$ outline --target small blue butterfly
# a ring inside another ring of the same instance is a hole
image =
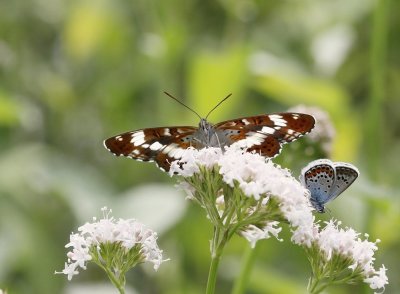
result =
[[[317,212],[324,213],[325,209],[324,205],[337,197],[351,185],[356,180],[359,175],[358,169],[354,166],[348,163],[340,162],[333,162],[327,159],[320,159],[311,162],[301,170],[300,180],[304,187],[306,187],[310,192],[310,201]]]

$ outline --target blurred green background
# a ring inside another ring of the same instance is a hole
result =
[[[0,288],[7,288],[10,294],[29,293],[116,293],[106,286],[106,276],[92,264],[69,283],[64,275],[54,275],[54,271],[63,269],[70,232],[100,213],[100,208],[106,205],[114,210],[114,217],[137,218],[159,233],[159,243],[169,260],[155,274],[150,266],[139,266],[129,273],[128,280],[131,293],[204,293],[209,263],[209,243],[211,228],[202,210],[184,199],[185,195],[174,187],[175,181],[151,164],[113,157],[102,145],[103,139],[127,131],[147,127],[174,125],[197,125],[198,118],[162,93],[167,90],[203,115],[230,92],[234,95],[211,115],[210,120],[216,122],[238,117],[286,110],[299,104],[318,106],[329,114],[336,132],[330,155],[320,151],[306,152],[307,137],[285,147],[277,162],[293,169],[294,176],[307,161],[329,155],[335,160],[351,162],[359,167],[361,176],[345,194],[329,205],[332,216],[361,232],[369,232],[371,240],[381,239],[375,267],[384,263],[388,269],[389,283],[385,293],[400,293],[400,181],[400,17],[400,1],[378,0],[288,0],[284,1],[230,0],[113,1],[109,0],[18,0],[0,2]],[[305,293],[310,268],[301,248],[289,243],[290,235],[287,230],[282,235],[286,242],[270,240],[260,242],[257,256],[246,293]],[[249,245],[237,236],[227,248],[220,267],[217,293],[228,293],[239,270],[243,250]],[[326,293],[373,293],[366,286],[357,285],[329,288]],[[326,214],[317,217],[326,221],[330,216]]]

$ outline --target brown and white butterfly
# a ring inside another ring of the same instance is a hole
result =
[[[239,118],[218,123],[214,125],[206,120],[207,116],[217,107],[214,107],[205,118],[201,118],[198,127],[190,126],[161,127],[141,129],[120,134],[105,140],[103,146],[116,156],[123,156],[141,161],[155,161],[162,170],[168,171],[172,162],[180,159],[187,148],[192,147],[198,149],[209,147],[218,147],[222,148],[241,140],[248,140],[249,152],[253,151],[267,157],[274,157],[280,153],[282,144],[289,143],[310,132],[316,123],[313,116],[301,113],[280,113],[268,114]],[[221,104],[229,95],[217,105]]]

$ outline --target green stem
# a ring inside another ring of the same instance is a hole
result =
[[[120,281],[117,279],[113,272],[106,267],[101,266],[103,267],[103,268],[106,272],[109,278],[112,283],[118,290],[120,294],[125,294],[125,285],[121,285]]]
[[[105,259],[102,257],[105,256],[109,256],[111,251],[110,246],[116,246],[109,243],[107,244],[103,244],[101,245],[101,249],[104,255],[101,256],[100,251],[99,251],[94,247],[92,247],[91,254],[93,258],[93,262],[96,264],[105,271],[108,277],[112,283],[118,290],[120,294],[125,294],[125,278],[124,274],[118,278],[111,269],[112,267],[110,259],[105,258]]]
[[[238,277],[235,281],[232,292],[232,294],[240,294],[244,293],[250,274],[255,260],[256,254],[257,244],[256,242],[255,248],[250,248],[252,247],[248,246],[247,247],[242,260],[241,270]]]
[[[311,294],[317,294],[323,291],[328,285],[327,283],[320,285],[321,280],[320,279],[315,277],[311,277],[311,281],[309,286],[308,291]]]
[[[315,289],[311,292],[309,293],[311,294],[317,294],[322,292],[328,285],[329,284],[325,284],[321,285],[321,286],[317,288],[318,287],[314,288]]]
[[[345,284],[352,280],[356,274],[352,274],[348,276],[342,278],[338,278],[343,275],[343,272],[336,273],[336,276],[333,269],[338,267],[334,265],[331,265],[331,270],[327,271],[328,270],[325,270],[318,274],[318,276],[313,275],[310,281],[308,288],[309,293],[312,294],[316,294],[320,293],[326,288],[331,285],[344,284]]]
[[[309,293],[313,293],[313,292],[318,284],[318,280],[316,279],[312,276],[311,276],[309,285],[308,290]]]
[[[212,256],[211,261],[208,278],[207,285],[206,294],[214,294],[215,288],[217,271],[219,264],[221,256],[215,255],[216,256]]]
[[[215,290],[216,280],[217,276],[217,272],[221,257],[224,248],[227,241],[227,236],[224,231],[223,231],[218,227],[214,227],[214,234],[213,239],[211,243],[211,260],[208,278],[207,285],[206,294],[214,294]]]

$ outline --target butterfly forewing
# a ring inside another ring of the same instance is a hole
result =
[[[335,199],[337,197],[349,187],[357,178],[359,174],[358,170],[355,166],[348,163],[339,162],[335,162],[334,165],[336,173],[336,177],[335,182],[332,188],[330,193],[332,194],[331,200]]]
[[[297,113],[276,113],[274,114],[268,114],[251,117],[238,118],[234,120],[226,121],[216,124],[215,127],[218,130],[222,130],[230,140],[235,141],[243,139],[247,139],[250,144],[248,151],[253,151],[267,157],[273,157],[280,153],[281,149],[281,144],[291,142],[311,131],[315,124],[315,120],[313,116],[307,114]]]
[[[311,131],[315,124],[315,120],[313,116],[307,114],[297,113],[276,113],[274,114],[268,114],[249,117],[245,117],[222,122],[215,125],[215,128],[220,129],[238,128],[253,131],[260,131],[270,135],[274,135],[275,137],[280,138],[288,142],[293,140]]]
[[[150,128],[124,133],[105,140],[104,143],[105,147],[112,153],[117,156],[123,156],[142,161],[156,161],[159,166],[166,170],[167,163],[177,160],[181,151],[186,149],[191,146],[196,147],[197,143],[193,136],[193,135],[197,129],[194,127],[185,127],[155,128]]]
[[[315,124],[315,120],[313,116],[307,114],[297,113],[279,113],[275,115],[274,121],[280,124],[284,123],[281,121],[286,121],[286,126],[283,126],[277,130],[280,135],[279,138],[286,142],[290,142],[297,139],[302,136],[308,133],[313,129]]]

